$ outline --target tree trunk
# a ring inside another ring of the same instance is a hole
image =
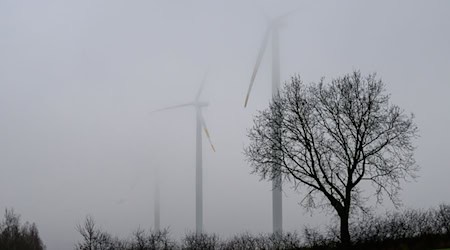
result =
[[[341,246],[345,249],[349,247],[350,247],[351,243],[350,239],[349,226],[349,212],[345,212],[341,214],[339,214],[340,218],[340,234]]]

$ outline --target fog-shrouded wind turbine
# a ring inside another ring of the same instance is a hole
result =
[[[258,53],[248,89],[245,98],[244,107],[247,107],[248,102],[251,91],[259,68],[267,46],[269,39],[271,40],[272,49],[271,47],[272,56],[271,60],[272,66],[272,100],[279,98],[280,75],[279,32],[282,20],[296,11],[294,10],[276,18],[270,20],[267,27],[260,47]],[[272,211],[273,233],[282,233],[282,224],[283,220],[282,213],[282,178],[281,171],[279,168],[279,164],[274,164],[272,171],[273,171],[272,188]],[[275,136],[279,135],[280,128],[273,128]],[[274,151],[275,155],[278,152]]]
[[[200,97],[204,87],[206,80],[206,73],[197,92],[197,93],[193,102],[191,102],[164,108],[153,111],[154,112],[164,111],[174,109],[185,107],[194,107],[196,116],[196,190],[196,233],[199,234],[203,233],[203,184],[202,161],[202,128],[214,153],[215,149],[210,137],[206,124],[205,120],[202,114],[202,109],[210,105],[206,102],[200,101]],[[156,217],[156,208],[155,206],[155,216]],[[155,221],[159,222],[159,218],[156,220]],[[159,204],[159,202],[155,202],[155,204]],[[158,209],[158,216],[159,216],[159,207]]]

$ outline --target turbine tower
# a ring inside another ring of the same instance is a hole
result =
[[[207,128],[205,120],[202,114],[202,109],[210,105],[206,102],[200,101],[200,96],[204,87],[206,79],[206,73],[199,88],[197,93],[193,102],[172,106],[165,108],[153,111],[154,112],[162,111],[184,107],[191,106],[195,108],[196,126],[196,189],[196,233],[199,234],[203,233],[203,187],[202,146],[202,129],[203,129],[211,147],[215,153],[215,149],[211,141],[210,135]],[[156,208],[155,210],[155,217],[156,215]],[[159,211],[158,214],[159,217]]]
[[[270,21],[265,32],[258,54],[245,99],[244,107],[247,107],[248,102],[251,91],[266,48],[268,43],[269,38],[271,39],[272,65],[272,101],[279,97],[280,76],[279,35],[279,29],[281,25],[281,20],[294,12],[290,12]],[[283,219],[282,214],[282,176],[279,168],[279,164],[274,164],[272,169],[273,173],[272,186],[272,211],[273,233],[282,233],[282,223]],[[274,129],[274,136],[278,136],[280,128],[276,127]],[[273,155],[278,153],[274,150]]]
[[[157,168],[159,167],[155,168],[155,192],[154,211],[154,229],[156,233],[160,232],[160,191],[159,168]]]

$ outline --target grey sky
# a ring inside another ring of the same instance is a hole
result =
[[[202,99],[211,103],[203,112],[217,151],[213,153],[204,140],[204,222],[206,231],[218,233],[225,237],[238,232],[269,232],[271,228],[271,184],[251,175],[242,153],[247,142],[246,131],[252,124],[252,117],[256,111],[266,107],[270,98],[270,58],[265,55],[247,109],[243,108],[245,94],[266,24],[263,12],[273,17],[300,7],[298,12],[286,20],[286,25],[280,32],[282,81],[288,80],[291,75],[300,74],[305,82],[318,81],[323,75],[328,79],[359,69],[365,74],[375,72],[386,82],[394,103],[415,114],[421,137],[417,141],[416,159],[421,168],[417,182],[405,183],[401,196],[406,207],[424,208],[450,201],[448,197],[450,166],[448,158],[450,117],[449,111],[450,75],[450,1],[342,1],[338,2],[266,1],[188,1],[23,1],[3,0],[0,6],[0,209],[12,207],[22,215],[22,219],[36,222],[48,249],[71,249],[79,237],[74,227],[88,214],[92,215],[103,228],[114,234],[125,237],[138,227],[147,228],[153,226],[153,167],[161,167],[162,226],[170,227],[173,236],[178,237],[194,229],[195,116],[192,108],[149,114],[152,110],[193,100],[207,66],[210,71]],[[301,198],[286,187],[284,202],[284,230],[301,230],[305,224],[316,225],[327,223],[330,217],[322,218],[320,212],[310,216],[297,204]],[[379,210],[392,208],[387,201]]]

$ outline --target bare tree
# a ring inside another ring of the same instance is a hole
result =
[[[357,208],[364,208],[364,202],[371,193],[363,192],[360,183],[371,182],[377,202],[381,202],[383,196],[387,195],[396,206],[400,205],[398,194],[401,180],[413,178],[418,168],[413,157],[414,148],[412,141],[417,135],[418,128],[413,121],[413,115],[408,115],[397,106],[390,103],[390,96],[386,94],[384,82],[376,78],[375,74],[362,77],[359,71],[336,79],[325,85],[323,78],[317,83],[304,85],[299,77],[293,77],[290,83],[285,84],[279,95],[270,105],[268,109],[259,112],[254,120],[254,126],[249,132],[250,143],[245,149],[245,154],[252,167],[253,173],[258,174],[264,179],[274,179],[273,165],[277,165],[286,180],[293,182],[295,189],[302,187],[306,194],[301,203],[308,208],[323,207],[332,207],[340,218],[340,241],[345,246],[350,245],[349,222],[350,213]]]
[[[133,232],[133,238],[130,242],[129,250],[154,250],[152,249],[161,250],[167,250],[176,248],[176,242],[171,239],[170,240],[169,229],[158,230],[146,232],[145,230],[139,228]]]
[[[98,229],[94,220],[91,216],[87,216],[85,220],[83,225],[77,225],[77,231],[82,235],[82,241],[76,244],[75,250],[109,250],[122,249],[126,249],[126,243],[121,243],[118,239],[113,237],[108,233]]]

